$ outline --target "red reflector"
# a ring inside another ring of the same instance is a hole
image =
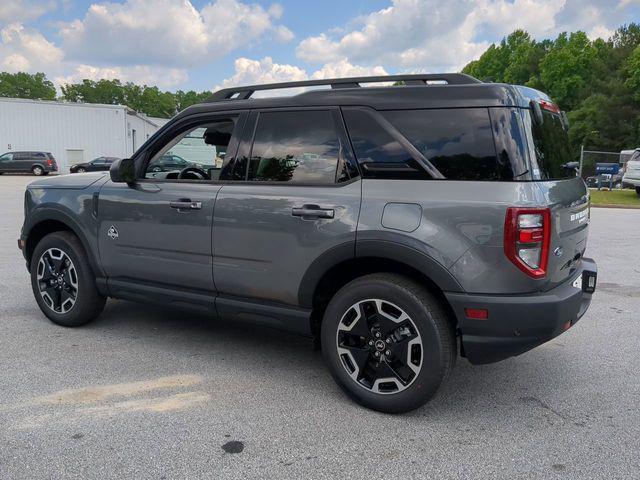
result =
[[[564,323],[563,327],[563,331],[567,331],[571,326],[571,323],[572,322],[568,321]]]
[[[522,243],[535,243],[543,241],[544,237],[544,229],[526,229],[519,231],[519,237],[518,241]]]
[[[488,310],[486,309],[469,308],[465,308],[465,316],[470,319],[485,320],[489,319],[488,318]]]

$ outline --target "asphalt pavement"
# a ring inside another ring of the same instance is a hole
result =
[[[448,382],[428,405],[407,415],[387,415],[366,410],[350,401],[335,384],[309,340],[263,328],[217,322],[201,316],[122,301],[109,300],[104,312],[95,322],[83,328],[67,329],[54,325],[41,314],[32,296],[28,274],[16,243],[23,217],[23,190],[34,177],[2,175],[0,187],[0,479],[119,478],[152,479],[372,478],[377,479],[444,478],[568,478],[639,479],[640,471],[640,210],[592,209],[588,255],[599,263],[599,286],[587,315],[564,335],[524,355],[491,365],[475,366],[460,358]]]

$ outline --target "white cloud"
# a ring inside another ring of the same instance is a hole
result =
[[[187,70],[174,68],[152,67],[146,65],[142,65],[122,67],[117,66],[109,67],[97,67],[89,65],[81,64],[76,66],[71,74],[67,75],[61,75],[54,78],[54,84],[61,85],[80,82],[85,79],[94,80],[107,79],[111,80],[118,79],[124,82],[132,82],[142,85],[156,86],[161,89],[168,89],[184,83],[188,78]]]
[[[13,23],[0,30],[0,69],[8,72],[27,71],[34,72],[38,71],[47,72],[52,68],[56,68],[63,57],[63,53],[60,49],[50,42],[40,33],[33,29],[26,28],[19,23]]]
[[[161,88],[171,88],[185,82],[188,77],[187,72],[183,69],[158,66],[139,65],[129,66],[105,66],[99,67],[67,61],[65,60],[63,50],[47,40],[40,32],[17,23],[13,23],[0,30],[0,71],[7,71],[13,73],[21,71],[30,72],[43,72],[58,85],[66,83],[78,82],[85,78],[95,80],[102,78],[111,79],[117,78],[123,81],[130,81],[141,84],[156,85]]]
[[[274,63],[271,57],[266,57],[260,60],[254,60],[242,57],[235,60],[235,71],[234,75],[224,80],[220,85],[216,86],[214,90],[235,86],[308,80],[309,79],[318,79],[376,75],[387,75],[386,71],[382,66],[366,67],[353,65],[344,59],[325,65],[310,75],[302,68],[292,65]]]
[[[444,3],[439,0],[393,0],[391,6],[356,19],[345,29],[331,31],[302,39],[297,48],[298,57],[308,62],[320,64],[338,61],[345,58],[350,62],[367,65],[379,63],[402,70],[457,70],[482,53],[489,44],[519,28],[526,30],[536,38],[551,37],[564,30],[573,31],[581,28],[594,36],[604,35],[624,21],[620,13],[614,13],[616,5],[623,8],[638,0],[592,0],[585,1],[571,0],[451,0]]]
[[[128,0],[123,3],[92,4],[82,20],[76,20],[65,25],[61,28],[62,47],[70,59],[87,62],[126,65],[144,64],[177,67],[192,67],[219,58],[239,47],[248,45],[267,34],[272,34],[279,40],[290,41],[294,35],[285,27],[274,23],[282,14],[282,7],[276,4],[267,10],[256,4],[249,5],[236,0],[219,0],[207,4],[200,10],[196,9],[189,0]]]
[[[353,77],[364,76],[377,76],[388,75],[388,72],[381,66],[366,67],[350,64],[345,58],[338,61],[326,64],[318,70],[312,73],[311,79],[338,78]]]
[[[41,1],[35,0],[2,0],[0,3],[0,24],[11,23],[21,23],[37,19],[46,13],[56,8],[56,4],[55,0]]]

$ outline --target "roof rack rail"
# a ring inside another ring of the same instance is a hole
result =
[[[213,102],[229,100],[242,100],[251,98],[255,91],[283,89],[288,88],[330,85],[332,89],[361,87],[360,83],[391,82],[403,82],[408,85],[427,85],[431,83],[443,83],[451,85],[482,83],[475,78],[461,73],[445,73],[441,74],[417,74],[357,77],[336,79],[327,79],[287,82],[226,88],[216,91],[205,102]]]

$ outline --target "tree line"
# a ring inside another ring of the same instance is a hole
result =
[[[609,39],[589,39],[585,32],[562,33],[554,39],[534,40],[526,31],[516,30],[500,42],[490,46],[481,56],[464,67],[462,71],[484,81],[526,85],[546,92],[567,112],[570,122],[569,137],[576,156],[582,143],[589,149],[616,151],[640,146],[640,25],[634,23],[620,27]],[[112,80],[86,80],[61,86],[61,95],[57,97],[56,87],[42,73],[30,74],[21,72],[14,74],[2,72],[0,76],[0,96],[93,103],[122,104],[150,116],[169,118],[188,106],[204,101],[212,92],[181,91],[162,91],[156,87]]]
[[[463,71],[483,81],[502,82],[529,86],[547,93],[563,110],[567,111],[570,124],[569,137],[576,156],[582,144],[589,149],[612,151],[640,147],[640,24],[630,24],[620,27],[608,40],[600,39],[590,40],[584,32],[562,33],[556,39],[536,41],[525,31],[517,30],[497,44],[491,45],[479,58],[465,66]]]
[[[192,90],[186,91],[179,90],[175,92],[161,91],[158,87],[145,85],[141,86],[130,82],[122,83],[119,79],[111,80],[103,79],[95,81],[86,79],[78,83],[67,84],[60,87],[62,95],[58,96],[54,84],[42,73],[30,74],[22,72],[13,74],[5,72],[0,72],[0,97],[21,98],[75,102],[125,105],[137,111],[153,117],[169,118],[191,105],[202,102],[211,95],[210,91],[197,92]]]

